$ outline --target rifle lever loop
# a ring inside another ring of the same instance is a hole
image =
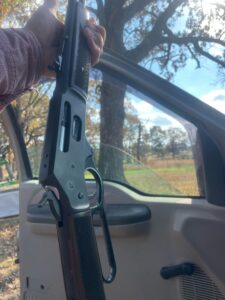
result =
[[[116,265],[114,253],[108,225],[107,219],[104,207],[104,187],[103,182],[101,176],[97,170],[93,167],[88,167],[86,170],[90,172],[93,175],[98,187],[98,202],[95,206],[91,208],[92,212],[92,216],[94,214],[99,214],[101,220],[103,232],[108,260],[110,271],[109,270],[109,274],[106,278],[102,273],[103,281],[108,284],[109,284],[113,282],[116,276]]]

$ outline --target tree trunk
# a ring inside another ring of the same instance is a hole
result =
[[[141,151],[141,140],[142,130],[142,126],[143,125],[139,124],[138,128],[138,132],[137,147],[137,160],[139,161],[141,160],[141,156],[140,151],[141,153],[140,149]]]
[[[4,180],[3,179],[3,174],[2,167],[0,167],[0,181]]]
[[[14,108],[16,115],[18,124],[19,124],[20,129],[23,136],[24,138],[25,125],[22,119],[22,113],[20,97],[16,100],[16,104]]]
[[[99,169],[104,179],[112,180],[122,182],[126,182],[124,174],[123,163],[123,131],[125,114],[124,109],[124,99],[126,90],[126,86],[122,84],[118,85],[117,81],[115,89],[115,84],[112,83],[112,79],[110,77],[110,83],[108,77],[103,75],[103,80],[102,87],[100,103],[101,103],[100,120],[100,137],[101,145],[100,143],[99,165]]]
[[[9,179],[11,181],[15,180],[14,179],[14,175],[12,171],[12,168],[10,163],[6,163],[6,169],[8,173]]]

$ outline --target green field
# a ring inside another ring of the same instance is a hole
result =
[[[199,194],[195,168],[192,160],[164,160],[166,161],[158,160],[153,160],[149,166],[141,165],[124,165],[125,184],[135,188],[136,189],[148,194],[164,195],[183,196],[199,196]],[[94,179],[89,173],[85,173],[85,179]]]
[[[1,182],[0,185],[0,191],[6,191],[11,189],[15,189],[19,188],[19,182],[17,181],[12,181],[8,182],[9,181],[5,182]]]
[[[162,178],[155,172],[152,169],[148,168],[144,168],[142,169],[129,169],[125,170],[125,177],[126,179],[129,184],[137,189],[146,193],[155,194],[166,194],[175,195],[180,194],[180,192]]]
[[[147,165],[124,165],[124,173],[126,181],[125,183],[143,192],[151,194],[166,195],[189,196],[198,196],[199,194],[196,176],[195,168],[192,160],[173,160],[153,160]],[[0,191],[6,191],[11,189],[15,189],[19,187],[18,181],[6,182],[0,182]],[[85,176],[86,179],[91,179],[91,176],[88,172]]]
[[[126,166],[125,171],[125,176],[128,183],[132,186],[144,192],[152,194],[167,195],[194,196],[199,196],[197,181],[196,177],[195,168],[192,160],[171,160],[169,161],[154,161],[149,167],[141,166],[133,168]]]

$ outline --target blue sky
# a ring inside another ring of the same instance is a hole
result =
[[[203,58],[201,61],[201,68],[197,69],[196,64],[193,60],[188,60],[187,65],[183,69],[179,69],[175,75],[172,83],[216,109],[225,114],[225,89],[222,85],[218,77],[218,70],[216,64],[208,59]],[[146,127],[159,126],[162,128],[175,127],[185,128],[183,126],[186,122],[178,117],[159,107],[153,101],[145,102],[146,97],[140,93],[136,94],[134,90],[135,96],[133,93],[128,96],[139,117],[145,125]],[[152,71],[156,73],[156,74],[160,72],[159,68],[155,67]]]
[[[200,98],[216,89],[221,89],[221,85],[218,81],[217,67],[216,64],[208,60],[202,63],[202,67],[200,69],[196,69],[196,63],[193,61],[189,61],[187,66],[183,69],[180,69],[175,75],[173,83],[186,91],[200,99]]]
[[[190,60],[185,68],[179,70],[174,76],[173,83],[189,93],[203,101],[221,112],[225,114],[225,89],[221,82],[221,78],[218,77],[218,72],[217,65],[213,62],[207,59],[202,59],[202,66],[200,69],[196,69],[196,65],[195,62]]]
[[[201,69],[196,69],[196,65],[194,61],[190,60],[188,61],[187,66],[177,72],[174,77],[172,83],[216,109],[221,112],[225,114],[225,88],[221,86],[221,82],[218,79],[218,73],[216,64],[212,62],[205,58]],[[147,97],[143,97],[139,94],[134,96],[130,96],[130,98],[133,98],[132,105],[136,110],[138,115],[144,122],[148,127],[155,126],[159,126],[163,128],[174,127],[179,127],[183,128],[182,121],[181,123],[177,120],[178,118],[168,114],[168,111],[164,111],[155,106],[154,101],[149,103],[142,101]],[[155,70],[157,75],[157,68],[156,70]]]
[[[171,83],[181,88],[187,92],[208,104],[221,112],[225,115],[225,83],[222,85],[221,79],[218,75],[218,66],[213,62],[206,58],[203,57],[199,58],[201,68],[197,69],[196,66],[196,62],[192,59],[188,59],[185,67],[179,69],[174,75],[173,79]],[[209,32],[212,36],[220,29],[224,31],[224,21],[215,18],[211,22],[211,26]],[[207,15],[213,7],[213,11],[215,8],[215,3],[224,3],[224,0],[204,0],[204,4],[203,9]],[[209,52],[216,57],[218,54],[220,57],[223,55],[224,47],[213,44],[209,45]],[[176,24],[171,28],[173,32],[182,31],[185,27],[185,15],[182,15],[180,19],[177,19]],[[151,68],[151,71],[160,76],[161,71],[155,62],[151,67],[148,64],[147,68]],[[196,0],[194,1],[190,0],[190,8],[195,2],[201,0]],[[155,125],[160,125],[160,119],[158,118],[155,123]],[[165,120],[161,122],[162,127],[165,122]],[[204,21],[200,26],[205,26]],[[156,115],[158,113],[155,111]]]

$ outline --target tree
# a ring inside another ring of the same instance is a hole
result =
[[[17,177],[17,174],[14,174],[13,170],[13,166],[15,163],[15,158],[13,152],[11,148],[8,134],[4,124],[2,120],[2,118],[0,118],[0,158],[1,180],[3,180],[3,172],[2,167],[5,166],[8,176],[8,180],[12,181],[13,180]]]
[[[168,152],[172,154],[173,159],[183,151],[187,151],[188,147],[187,143],[188,141],[187,133],[183,130],[180,128],[174,127],[172,127],[168,129],[166,133],[167,137],[168,141],[167,139],[166,149]]]
[[[125,113],[125,119],[123,131],[123,144],[124,150],[130,154],[131,155],[136,156],[136,150],[134,153],[133,144],[137,142],[138,136],[138,130],[140,122],[141,122],[139,118],[138,113],[132,104],[130,100],[131,99],[126,98],[124,105]]]
[[[39,86],[38,88],[30,92],[26,92],[26,93],[17,98],[13,105],[17,118],[25,143],[28,153],[32,167],[33,173],[36,177],[39,171],[39,167],[43,144],[46,127],[50,96],[51,96],[53,88],[52,85],[54,83],[49,82]]]
[[[40,141],[42,142],[44,137],[46,125],[49,102],[50,89],[52,88],[52,83],[47,83],[42,85],[30,92],[27,92],[19,97],[13,102],[13,106],[15,111],[20,128],[24,138],[25,142],[27,148],[37,145]]]
[[[100,138],[100,130],[99,126],[100,122],[100,118],[99,114],[100,108],[100,104],[101,86],[102,82],[101,78],[101,74],[98,70],[93,70],[91,74],[91,77],[89,82],[88,101],[87,109],[86,114],[86,135],[89,142],[92,146],[94,148],[98,150],[99,150]]]
[[[151,152],[158,157],[163,157],[165,154],[165,148],[166,136],[166,132],[159,126],[154,126],[150,128],[150,138]]]
[[[173,0],[162,0],[158,1],[154,0],[109,0],[105,1],[99,0],[89,0],[88,3],[91,11],[97,16],[99,23],[106,27],[107,33],[106,47],[117,52],[136,63],[140,63],[148,68],[156,67],[161,75],[170,80],[172,79],[173,75],[186,65],[187,61],[194,60],[198,69],[204,63],[206,59],[210,60],[217,64],[220,72],[224,73],[224,68],[225,64],[224,59],[225,48],[224,33],[224,22],[225,10],[223,5],[213,4],[211,10],[205,11],[205,6],[201,1]],[[123,148],[123,132],[125,112],[124,105],[125,86],[121,85],[120,89],[115,91],[113,85],[103,79],[101,102],[101,122],[100,135],[102,144],[109,144],[115,147]],[[106,174],[110,172],[107,177],[119,178],[124,170],[118,169],[121,164],[121,158],[113,156],[110,152],[100,148],[100,161],[101,171]],[[211,51],[217,46],[220,51]],[[220,22],[221,26],[213,26]],[[112,174],[112,170],[115,170],[116,174]]]
[[[104,75],[101,90],[101,95],[100,102],[101,106],[100,117],[100,137],[101,145],[100,143],[99,166],[99,171],[103,174],[104,178],[113,180],[124,181],[123,162],[123,131],[125,114],[124,107],[124,100],[126,88],[122,83],[115,89],[113,84],[105,79]]]
[[[4,25],[8,27],[20,26],[24,25],[27,20],[32,12],[38,7],[38,4],[40,4],[38,0],[32,1],[32,2],[28,0],[5,0],[0,2],[0,26],[4,26]]]
[[[137,138],[135,142],[133,143],[132,147],[133,151],[133,155],[135,155],[138,162],[143,162],[146,156],[146,154],[149,154],[151,150],[151,145],[150,147],[149,139],[150,135],[148,134],[146,129],[144,125],[140,120],[137,127]]]

